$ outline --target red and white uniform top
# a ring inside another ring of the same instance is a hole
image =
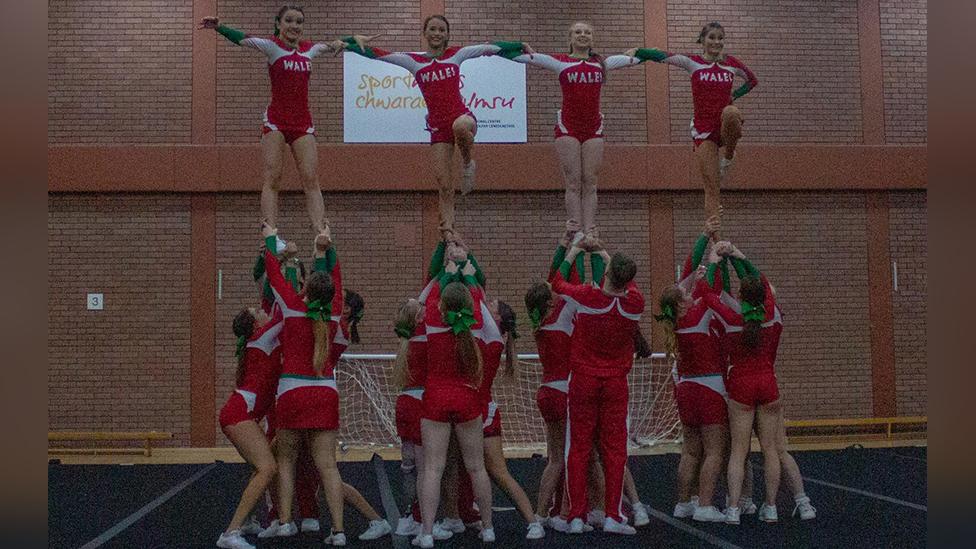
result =
[[[407,370],[407,377],[404,392],[419,391],[418,397],[422,395],[424,385],[425,386],[427,375],[427,339],[426,326],[423,322],[419,322],[415,328],[413,335],[408,341]]]
[[[266,407],[273,403],[277,380],[281,370],[281,348],[279,337],[284,325],[281,311],[275,310],[269,322],[254,332],[246,344],[244,351],[244,367],[243,378],[234,391],[239,393],[245,401],[249,412],[255,411],[256,403]],[[267,410],[257,410],[262,416]]]
[[[329,45],[307,41],[300,41],[297,48],[293,48],[278,37],[265,38],[247,35],[239,44],[260,50],[267,57],[268,69],[272,90],[272,100],[265,113],[265,125],[272,130],[290,130],[310,133],[314,131],[312,119],[308,104],[308,90],[312,67],[311,60],[322,53],[331,52]]]
[[[277,258],[269,252],[265,250],[265,258],[269,280],[275,296],[276,303],[281,309],[284,320],[284,327],[280,336],[283,356],[282,367],[282,376],[317,377],[313,365],[314,345],[313,320],[305,316],[308,311],[303,295],[298,294],[282,275]],[[335,364],[348,342],[342,332],[340,325],[343,300],[340,266],[337,262],[331,274],[335,290],[335,296],[332,303],[332,315],[328,325],[328,335],[331,339],[330,352],[322,376],[333,377]],[[284,391],[279,383],[279,394]]]
[[[719,298],[712,294],[708,297],[709,307],[713,309],[724,326],[725,334],[723,343],[729,354],[728,377],[753,373],[773,372],[780,339],[783,329],[782,314],[776,303],[772,290],[765,275],[759,275],[766,289],[764,306],[765,314],[758,345],[754,348],[748,348],[741,341],[744,322],[739,304],[733,300]]]
[[[481,56],[492,55],[501,51],[501,47],[490,44],[481,44],[462,47],[448,47],[440,57],[434,58],[425,53],[401,52],[391,52],[370,46],[375,59],[394,64],[406,69],[414,76],[428,109],[427,122],[430,129],[449,128],[457,117],[468,112],[468,108],[464,103],[460,91],[462,85],[460,67],[465,60]]]
[[[635,349],[633,336],[645,306],[644,298],[633,280],[626,285],[624,296],[609,295],[599,288],[586,284],[573,285],[565,281],[561,273],[557,272],[553,280],[553,290],[576,301],[575,327],[571,337],[570,371],[598,377],[627,376],[632,366]]]
[[[700,55],[688,55],[667,53],[662,62],[684,69],[691,75],[692,93],[694,108],[694,113],[691,125],[694,139],[706,139],[712,131],[717,131],[716,122],[720,123],[722,110],[732,102],[733,90],[733,79],[737,76],[745,80],[749,90],[759,84],[756,76],[738,59],[729,54],[720,61],[709,62]]]
[[[562,392],[568,392],[568,379],[570,372],[570,353],[577,303],[570,297],[554,292],[555,296],[544,319],[534,334],[543,371],[542,376],[542,385],[554,388]],[[580,284],[579,275],[574,267],[570,272],[570,284]],[[547,280],[552,283],[558,269],[552,269]]]
[[[475,338],[482,354],[482,382],[478,389],[479,396],[484,406],[492,401],[492,389],[501,361],[501,357],[504,350],[504,340],[499,328],[483,299],[480,304],[482,323],[480,328],[472,329],[472,334]]]
[[[433,387],[465,387],[476,390],[478,386],[462,374],[456,346],[456,338],[450,327],[446,325],[439,310],[440,286],[434,283],[424,304],[425,308],[424,322],[427,336],[427,373],[425,389]],[[469,288],[474,301],[473,314],[476,322],[471,327],[472,334],[483,328],[483,295],[480,288]]]
[[[614,55],[604,58],[603,67],[596,55],[584,60],[566,54],[548,54],[536,53],[517,56],[513,60],[546,69],[557,73],[562,92],[562,104],[560,114],[560,122],[571,128],[596,128],[601,124],[600,97],[606,71],[641,64],[638,58],[621,55]]]

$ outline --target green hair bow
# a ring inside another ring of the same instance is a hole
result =
[[[533,330],[537,330],[540,328],[542,320],[541,317],[541,311],[537,308],[532,308],[528,311],[528,315],[530,319]]]
[[[305,316],[314,320],[320,320],[327,323],[331,318],[331,302],[323,304],[320,300],[311,301],[307,306],[307,311]]]
[[[245,351],[246,346],[247,342],[247,338],[242,335],[237,337],[235,355],[237,358],[241,358]]]
[[[445,319],[447,324],[451,327],[453,334],[456,335],[465,331],[469,331],[471,327],[477,322],[470,308],[464,308],[458,311],[448,311]]]
[[[660,315],[654,315],[654,319],[658,321],[664,321],[666,320],[675,323],[676,321],[676,313],[672,305],[667,304],[662,306]]]
[[[401,338],[408,339],[408,340],[412,337],[412,333],[408,328],[401,326],[395,326],[394,331],[397,336]]]
[[[745,301],[741,301],[741,313],[745,322],[753,321],[762,323],[765,319],[766,314],[763,303],[755,306]]]

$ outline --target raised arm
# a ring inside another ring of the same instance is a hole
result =
[[[574,244],[567,253],[564,259],[551,282],[553,291],[559,294],[568,296],[578,301],[593,288],[584,284],[573,284],[568,281],[573,265],[577,258],[583,250]]]
[[[424,64],[419,61],[414,55],[407,53],[395,52],[391,52],[372,46],[367,45],[362,36],[358,35],[350,37],[343,37],[342,40],[345,44],[345,50],[353,52],[368,58],[393,64],[408,70],[411,74],[415,74]]]
[[[331,308],[334,317],[340,315],[344,304],[344,298],[342,284],[341,268],[335,247],[331,239],[328,227],[323,232],[316,236],[314,243],[315,257],[314,271],[330,273],[335,291]]]
[[[527,54],[516,55],[512,60],[517,62],[526,64],[549,70],[558,73],[572,64],[560,60],[550,55],[542,53],[535,53]]]
[[[261,51],[267,55],[276,46],[273,41],[268,39],[249,35],[242,31],[226,25],[220,24],[219,18],[214,16],[209,16],[201,19],[199,29],[212,29],[234,44]]]
[[[287,281],[281,272],[281,266],[277,258],[270,250],[276,248],[276,237],[273,229],[270,229],[266,224],[264,232],[265,242],[266,244],[264,254],[265,271],[270,285],[274,293],[275,299],[282,307],[289,309],[294,310],[302,304],[302,298],[298,296],[294,288]]]
[[[758,80],[752,71],[736,58],[731,56],[727,56],[726,63],[733,68],[733,72],[738,76],[746,80],[740,87],[733,91],[732,98],[735,100],[745,95],[758,85]]]
[[[654,48],[638,48],[630,50],[625,53],[635,57],[642,62],[650,61],[672,65],[683,69],[691,73],[697,65],[692,59],[685,55],[668,52]]]
[[[446,245],[446,241],[440,240],[435,248],[431,258],[425,283],[426,283],[433,279],[438,277],[444,268],[444,261]]]

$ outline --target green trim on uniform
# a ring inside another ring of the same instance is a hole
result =
[[[638,48],[634,56],[642,61],[640,62],[648,61],[661,62],[668,57],[667,53],[661,50],[654,48]]]
[[[225,25],[218,25],[215,30],[220,34],[230,41],[238,45],[247,36],[244,32]]]

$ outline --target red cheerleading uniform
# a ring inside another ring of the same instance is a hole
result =
[[[675,375],[675,397],[682,424],[693,427],[728,423],[728,417],[724,379],[725,365],[722,342],[724,331],[704,295],[716,293],[720,288],[711,287],[703,280],[699,280],[692,295],[696,298],[694,303],[677,322],[675,332],[678,355],[677,368]]]
[[[279,335],[283,327],[283,319],[280,311],[276,311],[269,322],[254,332],[246,344],[244,351],[244,369],[243,378],[221,409],[219,415],[219,423],[222,429],[240,422],[248,420],[259,422],[268,412],[274,403],[276,381],[280,375],[281,353]]]
[[[423,395],[427,372],[427,340],[426,327],[422,322],[417,325],[414,333],[408,342],[407,371],[407,383],[397,398],[395,409],[397,434],[402,441],[412,443],[418,446],[422,445],[421,428],[421,419],[423,415]]]
[[[557,293],[545,318],[534,333],[540,360],[543,369],[542,382],[537,392],[536,401],[541,415],[546,423],[564,422],[567,416],[567,396],[569,383],[571,338],[574,330],[574,318],[576,310],[576,302],[568,297]],[[579,275],[574,265],[570,270],[569,284],[580,284]],[[551,284],[557,270],[552,268],[548,279]]]
[[[644,298],[633,281],[628,282],[624,296],[607,295],[602,289],[588,285],[574,285],[567,283],[560,271],[553,280],[553,291],[568,296],[578,303],[571,344],[568,404],[566,465],[570,510],[569,518],[585,518],[587,502],[587,473],[594,437],[599,436],[599,448],[605,476],[605,511],[607,516],[621,522],[623,518],[622,498],[623,474],[627,456],[627,421],[629,392],[627,376],[633,364],[634,346],[633,336],[644,308]]]
[[[445,324],[438,307],[440,299],[440,287],[435,283],[426,299],[424,322],[426,326],[427,342],[427,375],[423,401],[423,418],[434,421],[448,423],[465,423],[481,416],[482,410],[477,384],[461,374],[461,367],[457,350],[457,340],[450,327]],[[482,312],[481,308],[482,294],[480,288],[470,288],[474,301],[473,313],[477,323],[470,328],[474,331],[482,326]]]
[[[312,364],[314,351],[313,320],[305,316],[308,310],[303,299],[282,276],[277,259],[270,252],[265,251],[267,273],[276,301],[284,315],[284,328],[280,337],[283,349],[282,373],[278,382],[275,415],[277,429],[311,429],[334,430],[339,427],[339,412],[337,388],[334,376],[334,368],[345,346],[341,336],[340,315],[333,314],[328,324],[328,336],[331,340],[329,354],[321,376],[316,375]],[[340,268],[337,261],[331,273],[335,290],[331,311],[341,313],[343,302]]]
[[[461,82],[460,66],[463,61],[476,57],[496,54],[503,49],[490,43],[463,47],[449,47],[439,56],[434,58],[424,53],[402,53],[392,52],[369,46],[364,53],[354,46],[350,45],[349,49],[370,58],[394,64],[408,70],[415,78],[428,109],[427,122],[427,129],[431,134],[431,143],[454,143],[453,123],[459,116],[466,115],[475,118],[464,102],[460,92]]]
[[[499,329],[483,300],[480,305],[483,320],[482,327],[472,332],[481,350],[483,366],[482,371],[482,382],[478,389],[478,394],[481,404],[484,423],[483,428],[483,437],[501,436],[501,416],[499,408],[492,398],[492,389],[501,361],[501,356],[504,350],[504,341]]]
[[[757,346],[753,348],[746,347],[742,340],[742,333],[745,323],[740,312],[732,306],[713,295],[708,297],[709,305],[717,314],[725,328],[725,345],[729,353],[729,367],[727,375],[727,387],[729,398],[747,406],[765,405],[779,400],[779,395],[774,366],[783,327],[781,312],[777,306],[767,279],[764,275],[759,275],[766,289],[766,295],[764,304],[765,314]]]
[[[607,56],[601,66],[599,57],[595,56],[584,59],[573,57],[568,54],[543,54],[537,53],[517,56],[513,60],[547,69],[557,73],[562,92],[562,105],[556,116],[556,124],[554,130],[554,137],[571,136],[581,143],[593,138],[603,138],[603,116],[600,110],[600,97],[606,71],[639,64],[638,58],[621,55]]]

